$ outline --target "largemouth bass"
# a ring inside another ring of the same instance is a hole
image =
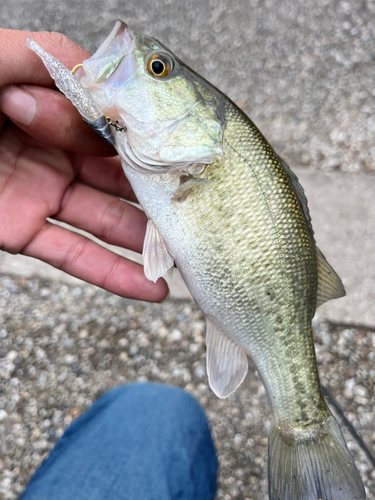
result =
[[[207,369],[210,386],[219,397],[229,396],[245,378],[248,368],[248,356],[253,361],[265,386],[274,411],[274,422],[269,438],[268,462],[269,496],[271,500],[359,500],[365,498],[365,492],[356,467],[336,422],[322,396],[316,363],[311,323],[316,307],[324,301],[344,295],[343,284],[315,245],[306,198],[297,178],[246,115],[222,93],[185,65],[159,41],[133,32],[124,23],[118,22],[107,39],[93,56],[84,62],[73,80],[53,65],[56,79],[75,94],[78,108],[91,104],[95,112],[84,118],[109,136],[103,115],[118,123],[113,132],[115,145],[127,176],[149,220],[144,245],[145,276],[155,281],[175,264],[207,319]]]

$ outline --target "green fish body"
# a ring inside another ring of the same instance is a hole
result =
[[[275,417],[269,440],[268,474],[270,500],[358,500],[366,498],[362,482],[336,422],[322,397],[316,363],[311,322],[317,306],[324,301],[344,295],[343,284],[315,245],[306,199],[296,177],[278,156],[248,117],[225,96],[185,65],[157,40],[134,33],[125,24],[118,22],[109,37],[77,73],[79,82],[104,115],[118,121],[124,127],[113,134],[125,172],[149,220],[143,251],[146,277],[155,281],[175,263],[207,320],[207,369],[210,386],[219,397],[228,397],[246,376],[249,356],[257,368],[271,401]]]

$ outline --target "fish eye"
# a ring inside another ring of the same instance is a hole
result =
[[[170,57],[165,54],[153,54],[150,58],[147,63],[147,69],[149,73],[153,76],[158,77],[164,77],[169,75],[173,70],[173,61]]]

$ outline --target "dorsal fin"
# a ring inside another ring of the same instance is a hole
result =
[[[337,274],[328,263],[324,256],[316,246],[316,251],[318,279],[317,302],[316,307],[329,300],[341,297],[345,295],[345,290],[341,280]],[[278,157],[282,166],[288,177],[302,209],[304,214],[307,225],[312,240],[315,244],[314,234],[306,196],[302,187],[298,180],[298,178],[282,158]]]
[[[207,354],[207,370],[210,387],[217,396],[221,398],[226,398],[243,382],[248,370],[248,362],[246,353],[231,340],[226,334],[222,332],[210,318],[206,318],[207,324],[206,336]]]
[[[153,222],[149,219],[147,223],[146,235],[145,236],[143,248],[144,271],[146,278],[151,281],[156,282],[158,278],[162,277],[174,264],[174,258],[168,246]]]
[[[345,296],[346,293],[342,282],[340,278],[337,274],[329,264],[320,250],[316,247],[317,264],[318,274],[318,278],[317,301],[316,307],[318,307],[323,303],[329,300],[340,297]]]

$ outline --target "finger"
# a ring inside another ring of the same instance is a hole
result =
[[[63,34],[52,32],[30,32],[4,29],[0,29],[1,52],[0,65],[0,88],[11,83],[16,84],[27,83],[44,86],[53,86],[53,82],[39,57],[31,50],[26,45],[26,39],[31,37],[45,50],[61,61],[64,65],[70,69],[90,56],[90,53],[79,46]]]
[[[104,248],[83,236],[46,222],[44,227],[23,250],[23,254],[40,259],[76,277],[124,297],[141,300],[160,302],[166,298],[168,291],[168,287],[164,280],[160,279],[155,284],[146,279],[141,265],[124,258]]]
[[[97,191],[97,190],[79,183],[74,183],[68,189],[61,203],[61,210],[54,217],[55,219],[69,224],[77,228],[87,231],[105,242],[141,253],[143,244],[147,221],[145,214],[137,208],[113,196]]]
[[[102,158],[86,155],[72,155],[71,157],[77,178],[83,183],[112,195],[126,199],[130,201],[138,202],[129,182],[126,177],[122,168],[119,156],[112,158]]]
[[[18,253],[39,230],[45,222],[46,218],[58,212],[62,198],[68,187],[74,180],[74,175],[69,156],[60,150],[49,148],[40,148],[33,139],[10,123],[0,137],[0,247],[13,253]]]
[[[1,110],[0,113],[0,134],[2,130],[4,125],[6,122],[8,118],[5,114],[1,113]]]
[[[64,150],[103,156],[116,154],[115,149],[105,141],[84,123],[80,115],[71,103],[60,92],[38,86],[28,85],[17,86],[11,85],[0,90],[0,111],[6,115],[20,128],[33,137],[53,147]]]

